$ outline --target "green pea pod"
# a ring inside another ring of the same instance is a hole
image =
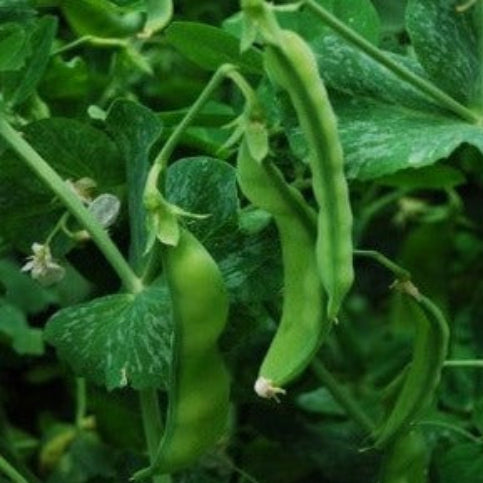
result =
[[[426,297],[419,294],[413,286],[408,293],[412,295],[406,298],[411,308],[416,328],[412,360],[403,377],[400,390],[392,408],[381,426],[372,434],[375,440],[374,447],[379,448],[385,447],[410,428],[411,424],[416,420],[420,412],[426,408],[431,402],[440,379],[441,371],[447,352],[449,333],[447,324],[440,310]]]
[[[427,444],[421,432],[417,430],[413,430],[395,440],[385,457],[382,468],[380,483],[427,483],[427,468],[429,461],[429,453]]]
[[[326,301],[317,271],[314,246],[316,237],[314,219],[316,215],[306,204],[299,192],[286,184],[280,171],[269,162],[259,162],[252,156],[245,137],[238,151],[237,170],[238,182],[244,194],[254,205],[267,211],[273,215],[279,232],[282,250],[284,273],[284,296],[281,322],[276,334],[261,365],[255,387],[256,392],[262,397],[277,398],[277,394],[286,392],[281,388],[302,372],[310,362],[320,343],[330,326],[325,314]]]
[[[308,147],[314,194],[319,205],[318,234],[316,250],[320,276],[329,298],[327,311],[329,318],[335,318],[343,300],[354,280],[352,245],[352,215],[347,184],[343,168],[343,153],[337,130],[337,123],[323,82],[319,74],[314,54],[305,41],[294,32],[281,30],[273,43],[267,43],[264,56],[266,69],[274,82],[287,91],[293,104]]]
[[[71,27],[79,36],[90,35],[103,38],[113,37],[118,38],[132,36],[141,30],[145,21],[145,15],[140,12],[128,12],[106,0],[61,0],[60,4],[62,11]]]
[[[228,298],[220,272],[215,262],[200,242],[186,230],[182,230],[178,246],[165,248],[165,269],[173,303],[175,325],[174,344],[166,428],[154,461],[150,467],[136,473],[132,480],[139,480],[158,474],[175,472],[191,464],[218,441],[226,428],[229,408],[229,377],[217,345],[218,339],[225,326],[228,314]]]

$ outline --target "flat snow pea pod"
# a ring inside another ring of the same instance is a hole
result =
[[[294,107],[302,130],[307,142],[314,194],[319,205],[318,234],[316,249],[320,277],[329,297],[327,310],[329,318],[335,318],[342,302],[354,280],[352,245],[352,215],[347,182],[343,171],[343,153],[337,130],[337,123],[323,82],[319,75],[316,61],[313,52],[304,40],[294,32],[281,30],[275,41],[267,43],[264,56],[266,68],[272,80],[287,91]]]
[[[428,446],[423,436],[419,430],[413,429],[408,433],[396,439],[389,449],[385,457],[382,467],[380,483],[427,483],[427,469],[429,461],[429,455]]]
[[[375,440],[374,447],[379,448],[385,447],[410,428],[411,424],[416,420],[420,412],[425,409],[431,402],[440,379],[442,367],[447,354],[449,332],[447,324],[440,310],[426,297],[420,294],[412,284],[406,281],[399,284],[399,288],[410,295],[406,299],[411,308],[416,328],[412,360],[405,372],[399,393],[395,399],[394,405],[385,419],[383,425],[376,430],[373,435]]]
[[[181,469],[191,464],[218,441],[226,428],[229,406],[229,376],[217,346],[218,339],[225,326],[228,314],[228,298],[220,272],[215,262],[200,242],[186,230],[182,230],[178,245],[165,247],[165,269],[173,303],[175,326],[173,356],[166,428],[154,461],[150,467],[138,472],[133,476],[134,480],[142,479],[158,473],[170,473]]]
[[[60,0],[60,6],[67,20],[75,32],[79,35],[91,35],[104,38],[115,37],[128,37],[140,31],[142,28],[146,19],[144,14],[140,12],[128,12],[106,0]]]
[[[267,211],[273,215],[279,232],[282,250],[284,273],[284,295],[281,321],[275,336],[262,363],[254,389],[260,397],[276,398],[279,393],[285,393],[282,387],[291,381],[307,367],[318,348],[324,335],[328,332],[330,325],[325,313],[326,299],[318,274],[314,250],[316,235],[314,219],[316,215],[307,205],[298,191],[286,184],[280,171],[270,163],[256,161],[252,156],[245,140],[243,140],[238,152],[237,173],[239,184],[244,194],[254,205]]]

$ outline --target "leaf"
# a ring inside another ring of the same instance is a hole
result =
[[[316,56],[320,74],[328,86],[344,94],[356,97],[360,96],[390,104],[395,104],[420,111],[432,111],[439,112],[440,110],[435,104],[418,90],[409,84],[403,81],[385,67],[374,60],[336,35],[332,34],[316,38],[310,42]],[[420,76],[425,78],[425,72],[416,60],[388,52],[383,52],[394,61]]]
[[[444,453],[444,455],[438,460],[437,471],[440,483],[452,483],[456,481],[459,483],[483,483],[483,456],[480,445],[472,443],[465,443],[454,446]]]
[[[3,84],[4,96],[10,106],[15,106],[22,103],[34,92],[37,85],[41,79],[47,66],[50,56],[51,47],[57,30],[57,19],[54,17],[46,16],[36,22],[35,26],[32,30],[28,42],[30,53],[25,61],[25,66],[21,70],[4,74],[1,84]]]
[[[376,10],[369,0],[363,0],[356,2],[352,0],[317,0],[321,5],[372,43],[378,45],[380,26],[380,21]],[[331,29],[328,27],[311,12],[306,9],[299,9],[294,11],[276,11],[277,18],[282,28],[293,30],[309,41],[317,37],[320,37],[332,33]],[[235,36],[241,39],[243,28],[243,16],[241,11],[224,20],[223,25],[223,29]]]
[[[74,181],[87,176],[97,182],[97,189],[102,192],[113,190],[124,181],[124,169],[116,147],[106,134],[86,124],[70,119],[51,118],[29,124],[22,132],[33,147],[65,180],[70,179]],[[0,227],[0,235],[13,242],[28,251],[32,242],[38,242],[44,239],[58,220],[61,208],[59,202],[53,202],[53,195],[42,182],[38,180],[21,160],[9,150],[0,159],[2,167],[0,174],[0,216],[2,220]]]
[[[20,266],[9,260],[4,259],[0,261],[0,285],[5,288],[4,296],[7,302],[18,308],[23,312],[29,314],[34,314],[43,311],[51,304],[56,302],[56,298],[52,292],[45,289],[27,275],[20,271]]]
[[[352,179],[367,180],[389,175],[401,170],[415,169],[432,165],[438,161],[447,157],[463,143],[469,143],[483,151],[483,132],[479,127],[465,123],[456,118],[404,109],[398,106],[356,98],[339,97],[333,103],[339,119],[339,131],[344,151],[347,176]],[[289,132],[291,142],[298,154],[305,153],[306,144],[299,127],[294,127]]]
[[[297,405],[309,413],[322,414],[329,416],[344,416],[347,414],[344,410],[334,399],[330,392],[324,386],[315,390],[301,394],[297,398]]]
[[[44,346],[42,338],[42,330],[37,328],[30,328],[24,314],[20,310],[0,299],[0,333],[8,337],[11,341],[12,348],[20,355],[42,355],[44,352]]]
[[[146,0],[147,8],[147,19],[143,30],[150,35],[165,28],[171,20],[173,15],[173,0]]]
[[[479,61],[477,53],[477,38],[472,21],[472,10],[470,9],[463,13],[456,11],[457,2],[453,0],[410,0],[407,7],[406,16],[406,24],[417,58],[428,74],[433,82],[454,97],[464,103],[468,102],[473,96],[475,84],[479,74]]]
[[[280,247],[277,230],[271,225],[262,231],[243,236],[241,232],[232,229],[218,238],[213,246],[213,250],[232,300],[252,306],[258,302],[272,300],[280,295],[282,284],[282,268]]]
[[[0,0],[0,23],[12,21],[26,21],[30,19],[35,15],[35,11],[32,7],[32,2],[28,0]]]
[[[466,180],[462,172],[450,166],[440,164],[416,169],[399,170],[396,174],[383,177],[378,179],[379,184],[395,187],[407,188],[412,190],[421,189],[449,189],[464,184]]]
[[[80,57],[74,57],[65,62],[60,56],[55,56],[50,62],[46,71],[39,85],[39,90],[43,98],[59,100],[66,99],[75,99],[82,98],[87,95],[89,88],[89,68],[85,61]]]
[[[26,40],[27,36],[25,30],[19,25],[15,23],[10,23],[8,24],[0,25],[0,71],[16,70],[20,68],[24,65],[24,60],[27,53],[26,44]]]
[[[99,481],[95,477],[107,478],[113,478],[115,474],[115,464],[113,450],[103,443],[95,433],[89,432],[79,432],[68,448],[66,452],[61,458],[55,470],[46,481],[49,483],[84,483],[90,481]]]
[[[117,294],[95,299],[89,302],[60,310],[48,321],[45,330],[45,339],[56,347],[59,357],[67,362],[76,373],[99,385],[103,384],[110,390],[128,385],[136,389],[166,387],[171,354],[171,304],[167,286],[159,282],[138,294]]]
[[[187,212],[209,216],[203,219],[186,218],[185,222],[191,232],[202,241],[207,241],[217,233],[222,226],[230,222],[234,222],[238,208],[238,201],[235,169],[227,163],[213,158],[201,156],[197,157],[181,159],[169,167],[166,180],[166,192],[168,201],[180,207]]]
[[[263,73],[261,53],[253,48],[249,49],[242,54],[240,52],[239,40],[230,34],[218,28],[204,24],[191,22],[173,22],[166,31],[166,36],[169,42],[186,57],[191,61],[203,68],[209,70],[215,70],[223,64],[230,63],[239,66],[241,70],[247,73],[258,74]]]
[[[147,108],[131,101],[123,100],[118,100],[110,108],[106,121],[107,129],[114,139],[125,161],[128,191],[128,200],[130,227],[130,260],[135,270],[140,270],[143,264],[142,257],[147,242],[146,233],[146,214],[143,203],[144,188],[148,172],[150,168],[149,154],[153,144],[161,134],[162,124],[154,113]]]

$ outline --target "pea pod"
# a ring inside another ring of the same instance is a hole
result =
[[[307,143],[314,195],[319,206],[318,231],[316,250],[320,277],[328,295],[327,316],[332,319],[336,317],[342,302],[353,282],[352,214],[350,204],[348,187],[343,168],[343,153],[337,129],[337,123],[323,82],[319,74],[315,56],[306,42],[295,32],[281,29],[270,6],[261,0],[242,0],[242,6],[246,14],[259,28],[266,43],[264,54],[265,67],[272,81],[287,92],[295,109],[302,131]]]
[[[419,430],[415,429],[399,438],[393,443],[385,456],[382,468],[380,483],[427,483],[428,450],[428,446],[423,436]]]
[[[261,365],[255,387],[256,392],[263,397],[276,398],[277,394],[286,392],[281,387],[292,380],[306,368],[319,346],[323,336],[329,329],[330,325],[325,314],[325,297],[317,271],[314,248],[316,236],[314,220],[316,215],[306,204],[299,192],[286,184],[279,170],[267,161],[260,162],[254,159],[244,138],[239,149],[237,163],[238,182],[244,194],[254,205],[267,211],[273,215],[279,232],[282,251],[284,271],[284,295],[282,317],[276,334]]]
[[[160,473],[171,473],[190,465],[221,437],[226,426],[229,407],[229,377],[216,343],[224,328],[228,314],[228,298],[220,272],[215,262],[199,241],[186,230],[182,230],[178,245],[165,247],[165,269],[173,303],[175,326],[173,356],[166,427],[154,461],[150,467],[136,473],[132,479],[138,480]]]
[[[385,447],[410,428],[420,412],[428,406],[431,402],[440,379],[441,371],[447,352],[449,333],[447,324],[440,310],[426,297],[420,294],[410,282],[404,282],[398,286],[409,295],[406,301],[410,304],[416,328],[412,360],[404,374],[399,393],[396,398],[393,406],[383,424],[372,434],[375,440],[374,447],[379,448]]]
[[[145,15],[140,12],[128,12],[106,0],[60,0],[60,6],[68,22],[78,35],[91,35],[104,38],[113,37],[127,37],[133,35],[141,30],[145,21]]]

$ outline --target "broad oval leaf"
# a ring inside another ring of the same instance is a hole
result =
[[[188,218],[184,220],[192,233],[202,241],[210,245],[210,240],[223,225],[236,220],[238,205],[238,200],[235,169],[227,163],[217,159],[204,156],[181,159],[169,167],[166,182],[166,191],[168,201],[191,213],[199,215],[207,215],[204,219]]]
[[[116,294],[96,299],[86,303],[62,309],[55,314],[48,322],[45,329],[45,339],[56,347],[59,357],[67,362],[74,372],[97,384],[104,385],[110,390],[129,385],[135,389],[157,388],[166,387],[171,356],[171,340],[172,326],[171,303],[167,286],[161,283],[157,283],[138,294]]]
[[[479,74],[479,61],[477,53],[477,39],[472,20],[472,8],[463,13],[456,10],[458,2],[451,0],[410,0],[406,12],[406,24],[417,58],[429,75],[432,81],[451,95],[463,102],[469,101],[474,93],[474,86]]]
[[[240,50],[239,40],[235,37],[219,28],[199,23],[191,22],[173,22],[166,31],[166,35],[169,42],[186,57],[193,62],[203,68],[209,70],[215,70],[223,64],[228,63],[234,64],[240,67],[242,71],[255,74],[261,74],[263,71],[261,54],[253,48],[249,49],[241,55]]]

